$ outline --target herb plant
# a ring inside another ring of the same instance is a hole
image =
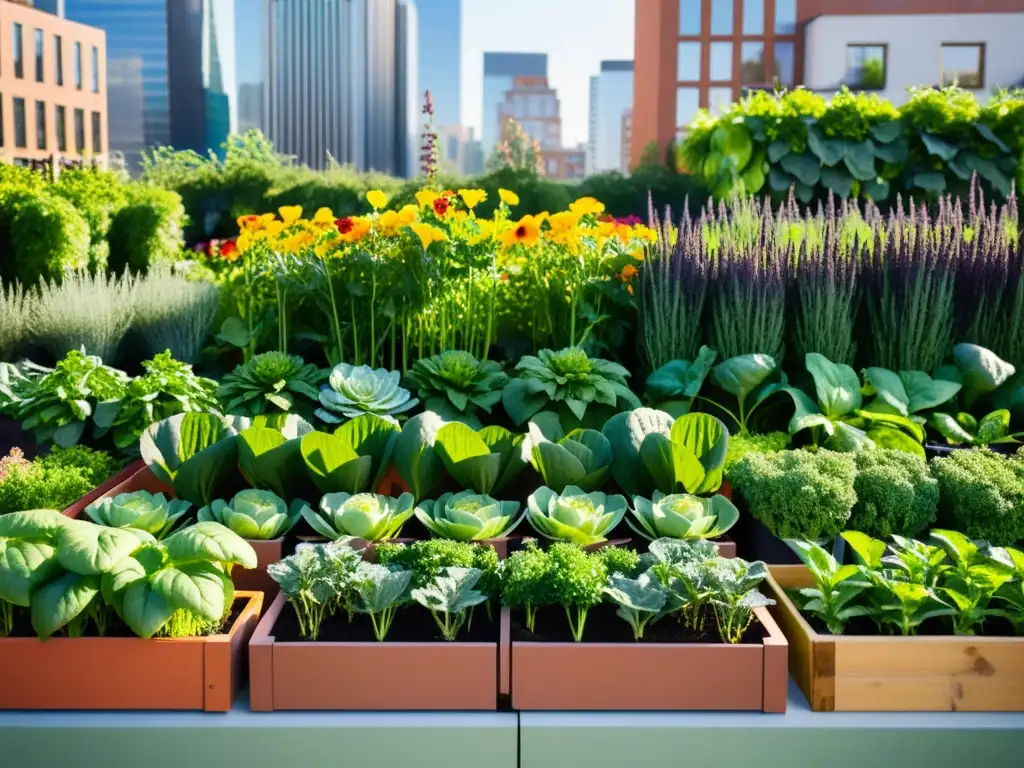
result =
[[[939,486],[938,523],[946,529],[959,531],[974,539],[985,540],[1000,546],[1014,545],[1024,539],[1024,462],[1018,457],[1008,457],[980,448],[968,450],[957,450],[947,457],[932,460],[931,470]]]
[[[385,640],[397,611],[408,599],[408,590],[412,575],[410,571],[395,570],[376,564],[360,562],[354,574],[352,583],[354,591],[352,607],[355,612],[366,614],[370,619],[376,639],[381,642]]]
[[[601,603],[608,576],[603,560],[595,555],[585,552],[574,544],[559,542],[552,545],[547,553],[550,561],[548,574],[553,601],[564,609],[575,642],[581,642],[589,609]]]
[[[10,456],[0,459],[0,515],[11,512],[35,509],[63,509],[105,481],[120,468],[120,463],[108,454],[81,446],[68,448],[54,447],[51,452],[28,462],[19,448],[12,449]]]

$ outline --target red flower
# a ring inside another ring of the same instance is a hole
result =
[[[444,217],[448,210],[449,206],[449,200],[445,197],[438,197],[433,204],[434,211],[438,217]]]
[[[352,231],[354,227],[354,223],[351,217],[344,217],[335,221],[335,224],[339,232],[344,235]]]
[[[219,253],[222,258],[230,259],[232,255],[237,252],[237,246],[235,240],[227,240],[219,247]]]

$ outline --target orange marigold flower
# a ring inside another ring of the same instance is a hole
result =
[[[540,236],[540,223],[535,216],[528,215],[523,217],[510,229],[502,234],[501,238],[506,248],[517,244],[532,245],[536,243]]]
[[[240,230],[251,230],[256,228],[261,222],[261,217],[253,214],[247,215],[238,217],[237,223]]]
[[[621,272],[621,276],[624,281],[627,281],[633,278],[639,271],[632,265],[626,264],[628,265],[624,266]]]

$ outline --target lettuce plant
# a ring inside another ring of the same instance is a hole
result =
[[[429,586],[411,589],[410,595],[413,600],[429,610],[446,641],[453,641],[471,616],[473,607],[485,602],[489,597],[475,588],[484,572],[474,568],[462,568],[446,567]]]
[[[261,416],[254,419],[260,423],[277,423],[279,428],[260,425],[249,426],[241,430],[236,439],[238,451],[238,468],[245,480],[255,489],[270,491],[283,498],[293,498],[303,493],[308,482],[308,475],[301,449],[303,437],[313,432],[312,426],[293,413],[281,419]]]
[[[443,425],[436,433],[434,449],[448,473],[461,487],[479,494],[499,493],[508,487],[526,465],[522,447],[524,435],[515,435],[500,427],[488,427],[477,432],[465,424],[456,422]]]
[[[309,474],[322,492],[355,494],[374,490],[389,467],[400,430],[396,423],[370,413],[356,417],[338,427],[333,434],[312,432],[302,436],[300,452]]]
[[[305,502],[296,500],[289,506],[285,501],[271,492],[252,489],[248,489],[239,492],[229,501],[218,499],[200,509],[197,514],[199,522],[218,522],[246,540],[270,540],[279,538],[290,531],[301,515]]]
[[[729,438],[727,428],[720,420],[707,414],[693,413],[674,419],[664,412],[642,408],[631,412],[618,414],[608,421],[602,431],[611,443],[615,458],[612,467],[612,475],[617,485],[630,496],[642,496],[650,498],[655,490],[668,494],[678,493],[707,494],[720,488]]]
[[[302,508],[302,516],[316,532],[333,541],[343,536],[360,538],[373,542],[387,541],[399,535],[402,527],[414,513],[414,499],[410,493],[404,493],[398,499],[370,493],[350,494],[341,492],[327,494],[322,498],[317,512],[307,505]]]
[[[427,410],[436,412],[448,419],[464,421],[475,428],[480,428],[477,410],[491,413],[493,406],[501,400],[502,391],[508,381],[508,376],[502,371],[499,363],[488,361],[480,361],[468,352],[452,350],[431,357],[418,360],[408,372],[407,379],[417,390],[418,397]]]
[[[416,507],[415,514],[418,520],[435,536],[461,541],[475,541],[504,538],[514,530],[523,519],[523,515],[517,515],[520,506],[518,502],[496,500],[489,496],[467,490],[457,493],[447,493],[435,501],[427,501]]]
[[[677,418],[689,412],[717,358],[717,352],[703,345],[695,360],[673,360],[661,366],[650,375],[645,383],[645,396],[651,407],[665,412]]]
[[[396,611],[408,600],[408,590],[412,575],[411,571],[395,570],[376,564],[360,562],[353,577],[354,601],[352,607],[356,612],[367,614],[372,624],[375,637],[380,642],[384,641],[393,622]]]
[[[192,506],[188,501],[169,499],[162,493],[152,494],[146,491],[136,491],[99,499],[86,507],[84,513],[97,524],[117,528],[133,528],[145,531],[158,539],[164,538],[181,518],[187,513]]]
[[[560,493],[571,485],[588,492],[599,490],[604,485],[611,469],[613,454],[611,443],[600,431],[578,429],[564,435],[556,417],[548,421],[550,440],[536,420],[530,422],[528,442],[524,449],[529,451],[530,463],[540,475],[545,485]]]
[[[649,540],[664,538],[692,539],[717,538],[729,531],[739,519],[739,512],[731,501],[720,495],[705,498],[684,494],[665,495],[656,490],[651,500],[636,496],[626,521],[636,533]]]
[[[401,373],[380,368],[375,370],[365,365],[356,367],[343,363],[334,367],[326,384],[322,386],[319,396],[320,407],[315,415],[327,424],[339,424],[346,420],[355,418],[365,413],[393,417],[406,412],[418,405],[419,401],[412,398],[410,393],[400,386]]]
[[[553,410],[566,426],[599,426],[611,415],[625,409],[640,407],[640,401],[630,390],[626,381],[630,374],[623,366],[605,360],[589,357],[582,349],[571,347],[557,352],[547,349],[539,351],[538,356],[525,355],[515,367],[520,375],[506,386],[502,394],[502,401],[506,411],[515,424],[522,425],[544,409]]]
[[[548,487],[542,487],[528,497],[527,516],[532,527],[544,537],[558,541],[571,542],[582,547],[606,541],[608,535],[622,520],[628,508],[626,500],[622,495],[609,495],[599,492],[587,493],[574,486],[568,486],[560,495]]]
[[[312,418],[315,408],[319,403],[319,389],[329,373],[312,364],[306,364],[302,358],[277,351],[271,351],[255,356],[247,362],[238,366],[220,381],[218,396],[226,412],[237,415],[250,416],[278,412],[294,412],[308,419]]]

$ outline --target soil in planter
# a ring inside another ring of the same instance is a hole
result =
[[[563,608],[556,606],[546,606],[537,610],[534,634],[526,630],[522,611],[513,611],[511,618],[511,639],[516,642],[574,643]],[[648,644],[690,644],[697,643],[722,644],[713,613],[707,612],[702,631],[696,632],[674,617],[666,617],[646,627],[641,643]],[[625,621],[618,617],[614,606],[602,604],[591,609],[587,614],[582,643],[612,643],[635,644],[632,628]],[[767,633],[755,618],[742,637],[741,644],[760,644]]]
[[[445,642],[436,623],[428,610],[416,604],[412,606],[406,605],[399,609],[384,641],[390,643],[408,643]],[[350,624],[347,614],[342,612],[323,621],[317,642],[377,642],[368,616],[356,614]],[[485,607],[481,605],[477,607],[473,615],[471,628],[463,627],[454,642],[498,643],[498,627],[496,621],[489,621]],[[310,642],[300,634],[297,618],[290,603],[285,606],[270,632],[277,643]],[[498,609],[495,605],[492,609],[494,616],[498,617]]]
[[[15,607],[13,630],[8,637],[15,638],[38,637],[31,626],[30,610],[26,608]],[[109,638],[137,638],[136,634],[124,624],[116,614],[111,613],[105,633],[102,637]],[[248,598],[236,598],[229,613],[224,622],[218,630],[209,632],[207,636],[227,633],[235,623],[248,603]],[[90,621],[82,637],[93,638],[101,637],[96,628],[95,623]],[[60,631],[53,637],[67,637],[66,631]]]

